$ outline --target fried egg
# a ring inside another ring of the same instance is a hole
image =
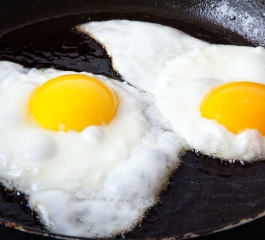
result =
[[[209,101],[204,99],[210,91],[225,83],[244,82],[249,82],[264,84],[262,63],[263,59],[260,48],[252,48],[232,46],[211,46],[207,43],[189,36],[175,29],[157,24],[123,20],[111,20],[113,21],[93,22],[81,25],[77,28],[89,34],[103,45],[112,58],[113,65],[126,81],[136,87],[151,94],[156,105],[164,118],[164,127],[178,133],[186,142],[188,147],[199,151],[207,155],[233,161],[238,160],[251,161],[265,157],[265,150],[263,136],[265,130],[263,126],[262,109],[262,97],[253,97],[252,104],[247,107],[253,111],[246,111],[246,105],[241,105],[239,96],[238,102],[231,106],[230,100],[225,104],[230,107],[223,107],[225,99],[235,98],[233,94],[238,90],[233,90],[230,95],[220,97],[223,93],[217,89],[218,94],[214,94],[215,97],[208,96]],[[232,88],[240,88],[245,87],[244,83],[243,86],[232,86]],[[248,89],[257,87],[245,85]],[[219,110],[224,109],[221,116]],[[256,111],[256,105],[261,107]],[[257,91],[253,89],[253,96]]]
[[[179,30],[158,24],[137,21],[121,20],[109,20],[111,21],[90,22],[76,27],[80,30],[88,34],[102,44],[108,53],[112,58],[113,67],[120,73],[127,82],[140,89],[154,95],[155,89],[156,79],[158,75],[164,68],[167,62],[182,54],[194,49],[210,46],[208,43],[190,36]]]
[[[154,204],[159,193],[167,184],[169,177],[179,164],[179,157],[182,150],[182,142],[177,135],[162,128],[157,119],[154,123],[150,118],[154,115],[160,115],[152,107],[148,97],[126,83],[115,81],[102,76],[96,76],[86,73],[78,73],[67,71],[26,69],[17,64],[3,61],[0,64],[0,135],[0,176],[4,185],[10,189],[15,189],[26,194],[32,209],[36,211],[42,222],[51,232],[80,237],[101,237],[112,236],[131,229],[140,221],[145,211]]]
[[[265,93],[265,50],[261,47],[247,47],[214,45],[207,48],[194,50],[188,53],[182,55],[169,62],[164,70],[158,77],[156,87],[156,105],[164,117],[167,118],[172,125],[172,129],[182,137],[190,147],[199,151],[209,156],[215,156],[222,159],[234,161],[239,160],[252,161],[265,158],[264,115]]]
[[[17,64],[4,61],[0,62],[0,166],[0,177],[7,188],[19,190],[27,195],[31,208],[39,215],[42,222],[50,232],[72,236],[87,237],[111,237],[132,229],[141,219],[146,211],[155,204],[159,194],[167,185],[170,175],[178,168],[180,156],[184,149],[192,148],[208,155],[228,160],[242,160],[251,161],[265,157],[265,145],[262,107],[265,102],[265,70],[264,66],[265,52],[263,48],[258,48],[227,46],[213,46],[170,27],[150,23],[124,20],[85,23],[77,27],[81,31],[88,33],[103,45],[112,58],[113,66],[124,78],[125,82],[121,82],[98,75],[68,71],[27,69]]]

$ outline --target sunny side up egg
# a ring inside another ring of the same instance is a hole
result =
[[[0,176],[4,185],[10,189],[15,189],[24,193],[28,196],[30,205],[38,214],[43,224],[52,232],[73,236],[92,237],[112,236],[128,230],[135,226],[141,219],[145,211],[154,204],[159,193],[167,185],[169,177],[179,164],[179,156],[182,150],[181,140],[174,133],[165,131],[161,127],[152,125],[143,113],[150,103],[140,96],[139,91],[122,82],[111,80],[101,76],[94,76],[90,74],[58,71],[53,69],[40,70],[34,69],[25,69],[19,65],[3,61],[0,64],[0,90],[1,94],[0,103]]]
[[[126,82],[122,83],[102,77],[84,73],[64,72],[51,69],[41,70],[32,69],[28,70],[16,64],[0,61],[0,89],[1,93],[0,104],[0,132],[3,137],[0,140],[0,176],[3,180],[3,184],[10,189],[14,188],[27,194],[32,208],[38,213],[42,222],[51,232],[74,236],[93,237],[112,236],[131,229],[140,221],[145,211],[155,204],[159,192],[166,186],[170,176],[179,164],[179,157],[183,149],[182,142],[178,135],[169,130],[168,124],[154,105],[154,100],[150,92],[155,90],[153,82],[164,67],[167,61],[195,48],[209,46],[204,42],[193,38],[177,30],[156,24],[127,21],[109,21],[102,23],[90,23],[94,30],[101,34],[106,41],[108,52],[113,50],[111,54],[115,63]],[[136,78],[140,86],[135,87],[128,85]],[[121,49],[126,49],[126,54],[122,54]]]
[[[158,76],[156,88],[156,103],[161,113],[172,123],[172,129],[180,134],[190,147],[199,151],[209,156],[214,156],[226,160],[234,161],[236,160],[253,161],[265,158],[265,129],[264,120],[265,112],[264,108],[265,104],[265,50],[261,47],[247,47],[214,45],[207,48],[195,50],[183,55],[168,63],[164,71]]]
[[[264,49],[260,47],[256,48],[232,46],[211,45],[182,33],[178,30],[156,24],[125,21],[127,20],[111,20],[113,21],[93,22],[81,25],[77,28],[89,34],[103,45],[112,58],[114,67],[130,84],[151,94],[155,105],[163,116],[167,127],[180,135],[187,144],[187,148],[194,149],[207,155],[231,161],[239,160],[252,161],[265,158],[265,140],[263,136],[265,131],[263,106],[265,102],[264,97],[265,74],[264,65]],[[163,28],[163,34],[156,35]],[[120,39],[122,47],[119,47],[120,42],[113,39]]]

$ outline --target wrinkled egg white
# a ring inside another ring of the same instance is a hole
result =
[[[175,170],[179,163],[179,158],[182,148],[182,144],[179,138],[174,133],[164,130],[157,119],[154,123],[150,118],[154,115],[159,115],[159,112],[146,110],[153,107],[148,97],[127,84],[105,78],[101,76],[95,76],[117,92],[120,104],[114,119],[107,125],[89,127],[81,132],[55,132],[42,128],[35,123],[29,113],[29,98],[36,87],[57,76],[74,73],[54,70],[55,69],[39,70],[34,69],[28,70],[23,68],[19,65],[3,61],[0,64],[0,92],[1,96],[0,101],[0,176],[4,185],[10,189],[14,188],[27,194],[31,206],[39,215],[43,223],[51,232],[75,236],[90,237],[98,237],[111,236],[130,229],[140,220],[146,210],[154,204],[159,193],[167,184],[170,174]]]

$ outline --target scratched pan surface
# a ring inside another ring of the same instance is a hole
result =
[[[111,62],[103,48],[90,38],[71,29],[77,24],[89,21],[119,18],[140,20],[160,23],[178,28],[196,37],[215,43],[255,46],[265,46],[265,1],[256,1],[251,3],[247,0],[243,1],[171,1],[167,0],[155,1],[92,1],[62,1],[56,0],[50,1],[10,0],[6,2],[0,0],[0,60],[8,60],[20,63],[28,67],[36,67],[40,68],[54,66],[59,69],[66,69],[104,74],[120,80],[119,75],[112,69]],[[265,161],[246,165],[226,163],[191,152],[187,152],[182,158],[182,163],[180,167],[172,177],[167,190],[163,192],[157,205],[151,209],[140,225],[136,229],[116,238],[157,239],[169,237],[178,238],[199,236],[200,239],[222,239],[226,237],[230,239],[264,237],[265,216]],[[72,238],[53,234],[44,231],[36,215],[29,209],[23,194],[9,191],[0,186],[0,240],[13,239],[39,239]]]

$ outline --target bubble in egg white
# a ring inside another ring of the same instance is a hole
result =
[[[96,126],[92,126],[88,127],[82,131],[82,135],[89,143],[94,144],[98,143],[100,141],[104,138],[104,132],[100,127]]]
[[[40,160],[44,160],[47,159],[53,155],[56,150],[55,142],[51,139],[50,138],[43,135],[33,134],[28,134],[27,136],[23,136],[19,144],[19,154],[25,158],[32,161]]]

